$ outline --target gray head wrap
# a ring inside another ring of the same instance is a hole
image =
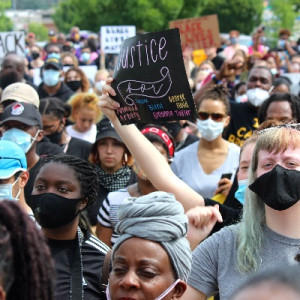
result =
[[[188,220],[185,214],[182,206],[175,198],[172,194],[161,192],[154,192],[138,198],[129,198],[123,202],[119,208],[118,215],[120,222],[117,224],[116,231],[120,235],[113,249],[114,251],[127,239],[134,237],[142,238],[160,243],[167,252],[176,275],[180,279],[186,281],[191,267],[191,254],[190,245],[186,237],[188,224]]]

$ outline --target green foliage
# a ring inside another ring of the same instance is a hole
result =
[[[275,31],[279,31],[280,28],[285,28],[291,30],[292,30],[295,20],[299,12],[299,10],[297,14],[297,11],[293,8],[297,8],[296,3],[294,0],[284,0],[286,1],[278,0],[273,0],[269,2],[275,17],[273,21],[272,19],[271,25],[274,29]],[[299,3],[298,1],[298,5],[300,5]]]
[[[47,27],[46,27],[42,24],[34,22],[31,22],[28,27],[28,32],[32,32],[35,33],[37,42],[38,41],[43,41],[48,39],[48,31]]]
[[[201,15],[208,15],[217,13],[219,19],[220,31],[223,32],[228,32],[234,29],[238,30],[242,33],[246,34],[250,34],[256,26],[260,25],[263,9],[263,4],[262,0],[216,0],[212,1],[204,1],[201,11]]]
[[[13,30],[13,24],[11,20],[5,15],[5,11],[6,9],[11,7],[11,1],[9,0],[1,0],[0,3],[0,32],[3,31],[9,31]]]
[[[227,32],[232,29],[238,29],[242,32],[247,34],[251,32],[255,26],[260,24],[263,7],[262,0],[176,0],[91,0],[66,0],[60,2],[53,17],[56,24],[59,29],[64,32],[69,32],[70,28],[76,25],[83,29],[98,32],[101,25],[135,25],[139,31],[155,31],[167,29],[169,21],[184,18],[218,13],[221,32]]]

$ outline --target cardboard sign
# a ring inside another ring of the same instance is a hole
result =
[[[118,54],[120,50],[121,45],[124,40],[130,37],[132,37],[136,35],[136,27],[134,26],[102,26],[100,30],[101,38],[101,48],[103,52],[103,53],[114,54]]]
[[[195,106],[185,71],[181,49],[179,30],[177,28],[164,31],[145,34],[130,38],[124,41],[122,45],[116,66],[114,72],[114,81],[112,85],[117,94],[115,100],[119,102],[121,106],[116,112],[121,124],[142,123],[155,123],[163,121],[180,120],[180,119],[191,120],[196,118],[196,111]]]
[[[22,31],[15,31],[11,32],[0,32],[0,59],[4,57],[6,54],[11,52],[21,56],[25,56],[25,33]]]
[[[218,18],[217,15],[210,15],[197,18],[190,18],[172,21],[169,24],[170,28],[177,28],[180,30],[180,34],[183,48],[184,47],[188,46],[193,48],[194,50],[207,48],[214,47],[218,48],[220,45],[220,38]]]

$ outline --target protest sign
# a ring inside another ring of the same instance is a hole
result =
[[[6,54],[11,52],[17,54],[21,56],[25,56],[25,33],[21,31],[20,32],[16,31],[12,31],[14,32],[0,32],[0,59],[2,59]]]
[[[179,31],[177,28],[164,31],[139,35],[125,40],[121,47],[120,53],[118,59],[114,72],[114,80],[112,86],[118,95],[114,99],[120,103],[120,107],[116,112],[121,124],[142,123],[154,123],[158,122],[185,119],[191,120],[196,118],[196,111],[184,66],[181,48]]]
[[[207,48],[214,47],[218,48],[220,45],[220,39],[218,18],[217,15],[210,15],[197,18],[191,18],[176,20],[169,23],[170,28],[178,28],[180,31],[180,35],[183,48],[188,46],[194,49],[194,50]]]
[[[120,50],[121,45],[124,40],[130,37],[132,37],[136,35],[136,27],[134,26],[102,26],[100,30],[101,38],[101,48],[103,52],[103,53],[112,54],[118,54]]]

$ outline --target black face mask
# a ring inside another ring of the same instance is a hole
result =
[[[273,209],[281,211],[289,208],[299,201],[300,197],[300,171],[294,170],[286,169],[279,165],[276,165],[272,170],[262,175],[255,180],[249,187],[254,193],[256,193],[265,204]]]
[[[32,52],[31,55],[34,60],[38,58],[40,55],[38,52]]]
[[[2,89],[3,90],[9,85],[14,83],[19,82],[21,81],[19,76],[20,76],[18,72],[16,71],[8,71],[10,72],[1,73],[0,76],[0,86]]]
[[[26,201],[31,208],[38,223],[42,228],[50,228],[48,229],[57,228],[63,226],[73,221],[79,213],[76,210],[78,204],[83,198],[71,199],[60,196],[56,194],[50,193],[43,193],[45,194],[31,195],[29,201]]]
[[[172,122],[164,123],[163,126],[165,126],[170,134],[175,138],[178,134],[182,128],[181,124],[179,123],[181,122],[175,121],[177,122]]]
[[[76,91],[81,87],[81,81],[79,80],[76,80],[67,82],[66,83],[71,90],[75,92]]]
[[[63,130],[60,132],[57,131],[49,135],[46,135],[46,136],[51,142],[55,144],[59,144],[60,141],[63,133]]]

